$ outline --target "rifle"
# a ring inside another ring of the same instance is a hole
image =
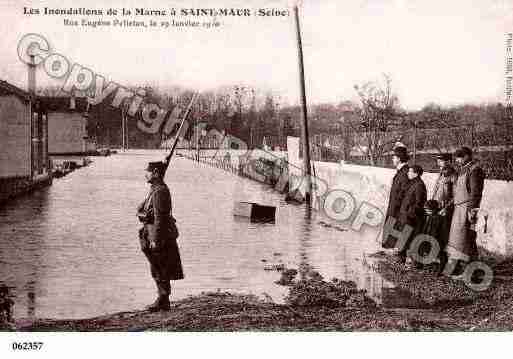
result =
[[[198,95],[198,94],[199,93],[195,92],[187,108],[175,137],[174,141],[169,154],[168,154],[163,162],[165,166],[164,171],[164,177],[166,172],[169,165],[171,159],[173,155],[178,142],[179,136],[183,126],[192,108],[192,106]]]

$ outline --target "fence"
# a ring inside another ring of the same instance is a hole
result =
[[[415,162],[423,167],[427,171],[438,171],[434,155],[441,152],[454,152],[459,146],[467,146],[473,148],[476,159],[480,160],[481,164],[487,175],[488,179],[504,180],[509,181],[513,180],[513,123],[502,126],[475,127],[471,126],[463,126],[450,128],[430,129],[412,129],[390,132],[384,134],[388,140],[394,139],[405,144],[411,153],[415,152]],[[345,161],[351,163],[369,165],[370,161],[359,149],[364,147],[364,134],[354,134],[350,137],[341,134],[323,133],[316,133],[311,136],[310,144],[312,161],[335,162]],[[388,152],[379,157],[376,162],[376,166],[392,168],[390,149],[395,141],[391,141]],[[285,150],[284,139],[280,136],[266,136],[266,144],[271,147],[279,146]]]
[[[505,126],[492,126],[478,129],[465,126],[451,128],[431,129],[411,129],[386,133],[387,140],[394,139],[405,144],[411,153],[415,152],[415,162],[423,167],[427,171],[438,171],[434,155],[441,152],[454,152],[458,147],[465,146],[473,148],[476,159],[480,160],[481,164],[489,179],[505,180],[509,181],[513,180],[513,124]],[[320,161],[335,162],[344,161],[357,164],[369,165],[371,161],[363,154],[358,152],[358,148],[364,148],[363,134],[356,134],[351,141],[352,151],[348,151],[348,144],[341,135],[319,134],[314,136],[311,143],[312,159]],[[391,141],[387,153],[378,158],[376,166],[393,168],[390,151],[395,141]]]
[[[287,170],[283,167],[283,163],[274,158],[274,160],[262,157],[254,159],[252,158],[251,162],[240,162],[240,157],[237,161],[231,156],[213,156],[212,154],[198,153],[195,151],[179,151],[180,155],[190,160],[223,170],[229,173],[254,180],[258,182],[274,186],[277,182],[282,174],[282,172]]]

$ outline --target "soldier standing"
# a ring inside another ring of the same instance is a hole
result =
[[[158,296],[154,303],[145,309],[152,311],[169,310],[170,306],[169,296],[171,292],[170,280],[179,280],[184,278],[177,240],[178,232],[172,212],[172,206],[171,197],[168,186],[164,182],[164,176],[167,166],[162,162],[150,162],[146,170],[146,181],[151,184],[150,190],[144,201],[139,205],[137,214],[140,220],[144,225],[139,232],[141,249],[150,263],[151,274],[157,286]]]

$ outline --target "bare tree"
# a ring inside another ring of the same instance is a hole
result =
[[[391,80],[388,75],[383,75],[383,82],[368,82],[362,85],[355,85],[354,87],[360,99],[360,103],[357,112],[358,115],[356,121],[350,121],[349,123],[353,130],[361,136],[361,141],[357,141],[357,145],[360,149],[365,154],[371,165],[376,165],[383,156],[386,151],[390,149],[395,142],[402,140],[403,135],[397,132],[391,131],[404,119],[404,115],[399,106],[399,102],[397,96],[392,92]]]

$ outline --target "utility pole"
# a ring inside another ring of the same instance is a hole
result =
[[[416,147],[417,129],[417,120],[415,117],[414,122],[414,128],[413,145],[413,162],[417,161],[416,160]]]
[[[125,148],[128,152],[128,146],[129,148],[128,141],[129,137],[128,128],[128,103],[127,106],[125,110],[125,144]]]
[[[196,145],[197,147],[197,160],[199,163],[200,159],[200,130],[197,125],[196,129],[197,143]]]
[[[125,109],[123,105],[121,111],[122,117],[121,115],[122,125],[122,151],[125,151],[125,121],[126,123],[125,116]]]
[[[196,116],[194,121],[195,125],[193,133],[193,136],[196,136],[195,140],[196,142],[196,159],[198,163],[200,158],[200,153],[199,144],[200,146],[199,136],[198,117]],[[194,138],[193,139],[194,141]]]
[[[305,198],[308,208],[311,204],[311,194],[312,190],[311,177],[310,154],[309,137],[308,126],[307,105],[305,89],[304,66],[301,33],[299,21],[298,6],[294,5],[294,10],[296,29],[298,52],[299,78],[300,82],[300,89],[302,113],[302,131],[304,174],[306,183]]]
[[[250,149],[253,149],[253,125],[251,122],[249,126],[250,134]]]

